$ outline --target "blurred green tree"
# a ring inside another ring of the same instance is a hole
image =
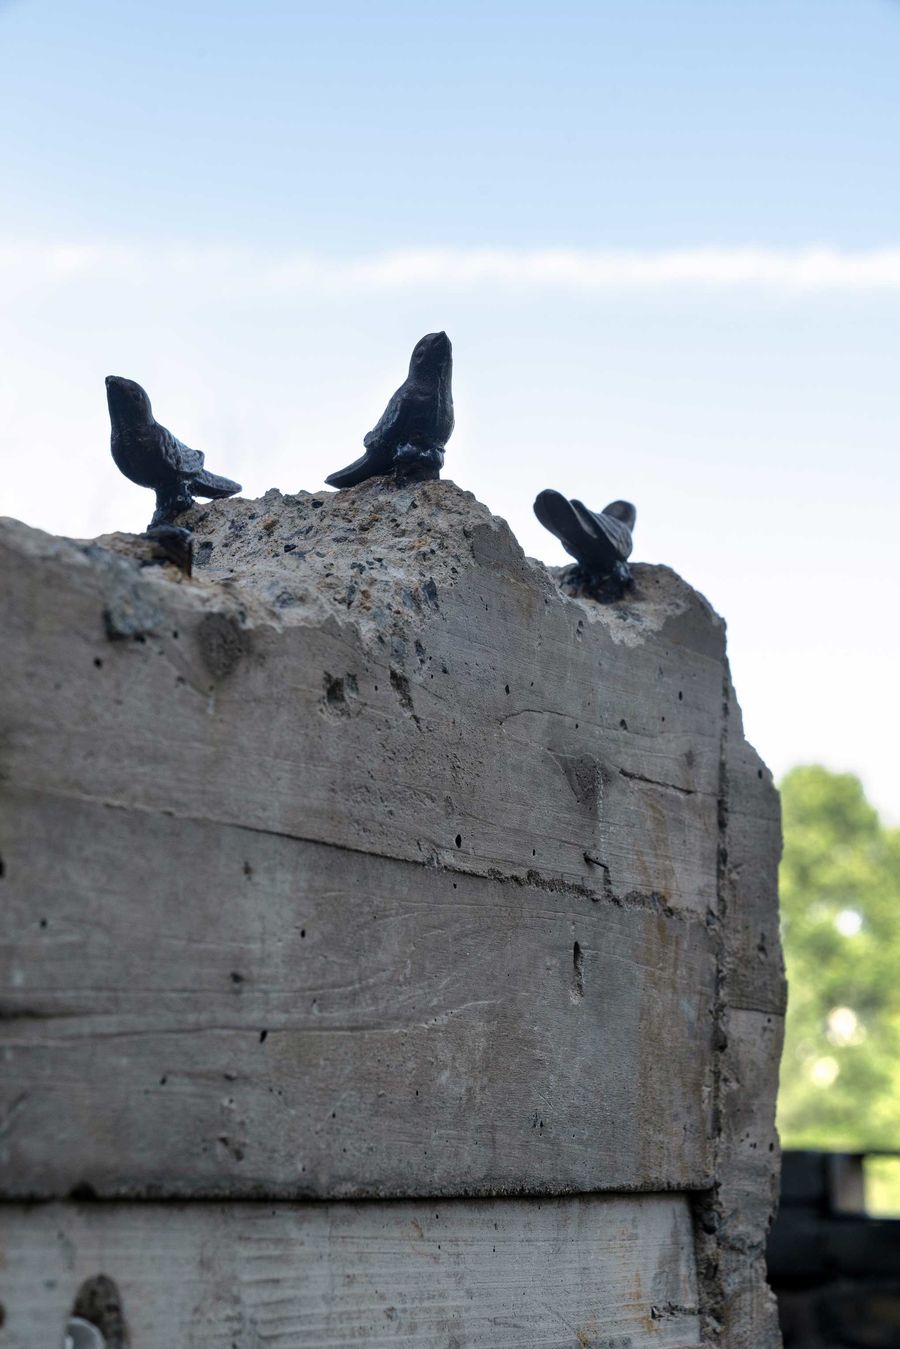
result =
[[[884,826],[855,775],[833,773],[820,766],[803,766],[788,772],[781,785],[785,845],[780,876],[783,940],[790,989],[779,1101],[779,1125],[784,1146],[858,1151],[900,1149],[900,829]]]

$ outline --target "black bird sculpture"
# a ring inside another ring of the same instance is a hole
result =
[[[568,500],[557,491],[547,489],[538,494],[533,508],[538,519],[560,542],[577,564],[565,578],[595,598],[604,601],[620,599],[634,583],[627,561],[633,549],[632,534],[636,518],[636,509],[630,502],[619,500],[611,502],[599,513],[590,510],[577,500]]]
[[[154,419],[149,398],[144,389],[134,381],[116,376],[106,376],[107,397],[111,423],[111,452],[117,467],[130,481],[156,491],[156,508],[148,528],[169,524],[180,514],[192,507],[194,496],[209,498],[226,498],[241,491],[240,484],[204,470],[204,454],[185,445]]]
[[[444,462],[444,448],[454,428],[452,392],[452,346],[445,332],[427,334],[416,344],[411,357],[408,377],[391,398],[379,422],[364,438],[365,454],[352,464],[326,478],[328,485],[347,489],[373,476],[395,472],[398,477],[419,480],[437,479]]]
[[[193,555],[193,534],[189,529],[173,525],[159,525],[148,528],[142,537],[152,545],[152,563],[167,562],[173,564],[188,577],[192,577]]]

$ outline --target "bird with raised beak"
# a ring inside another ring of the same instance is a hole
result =
[[[327,484],[339,488],[349,488],[371,477],[391,473],[406,480],[433,480],[438,478],[444,462],[444,449],[454,427],[452,392],[452,345],[444,331],[422,337],[413,350],[407,379],[393,394],[379,422],[364,438],[365,454],[350,465],[326,478]]]

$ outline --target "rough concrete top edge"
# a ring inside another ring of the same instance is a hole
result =
[[[189,582],[171,566],[147,567],[154,550],[141,536],[119,533],[84,541],[51,535],[10,518],[0,518],[0,546],[23,559],[63,563],[74,568],[105,566],[154,586],[181,586],[181,599],[205,609],[226,596],[241,606],[248,622],[282,626],[305,625],[331,620],[365,629],[383,627],[400,599],[409,607],[428,603],[429,594],[456,586],[473,564],[503,574],[508,582],[532,587],[546,601],[574,605],[588,622],[603,628],[616,645],[637,646],[671,620],[692,611],[721,634],[725,625],[706,600],[667,566],[634,564],[635,591],[623,601],[609,605],[561,593],[557,581],[563,570],[526,557],[507,523],[450,480],[397,487],[392,481],[376,477],[349,491],[284,494],[272,488],[259,499],[231,498],[195,507],[180,520],[194,531],[194,578]]]

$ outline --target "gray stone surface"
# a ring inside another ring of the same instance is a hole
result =
[[[9,794],[0,837],[13,892],[2,925],[17,936],[2,1003],[9,1126],[0,1144],[6,1194],[59,1197],[86,1183],[99,1195],[389,1195],[694,1188],[711,1179],[710,1070],[715,967],[705,923],[607,903],[567,890],[475,877],[209,822],[33,793]],[[675,1127],[661,1127],[656,1106],[663,1099]]]
[[[744,741],[724,654],[724,626],[701,597],[666,568],[635,566],[636,594],[613,607],[561,596],[549,571],[524,557],[505,525],[448,481],[395,490],[377,478],[350,492],[220,502],[188,516],[197,533],[195,579],[149,562],[145,544],[123,535],[79,545],[5,522],[0,527],[3,625],[9,675],[0,692],[3,879],[0,1178],[4,1195],[58,1197],[84,1184],[105,1195],[319,1197],[669,1189],[693,1194],[704,1343],[757,1349],[778,1343],[762,1260],[778,1160],[772,1121],[784,990],[777,931],[778,806],[768,773]]]

